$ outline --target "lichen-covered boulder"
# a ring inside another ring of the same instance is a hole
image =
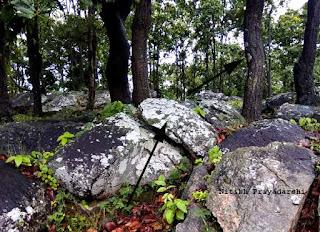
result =
[[[243,117],[240,112],[239,107],[242,108],[242,100],[240,97],[232,96],[227,96],[222,93],[215,93],[211,91],[203,91],[195,95],[195,101],[188,100],[182,103],[188,108],[193,109],[197,106],[199,106],[204,110],[205,114],[205,120],[217,128],[233,127],[238,126],[245,123],[245,119]]]
[[[0,161],[0,211],[0,231],[10,231],[35,232],[46,226],[44,224],[46,217],[47,208],[49,204],[45,196],[45,190],[41,188],[39,184],[20,174],[18,170],[5,163]]]
[[[69,91],[71,92],[61,93],[53,93],[49,95],[48,96],[49,100],[46,101],[43,105],[43,111],[46,112],[57,112],[66,109],[68,109],[76,111],[80,111],[85,109],[87,104],[87,100],[88,98],[86,93],[81,91]],[[95,101],[95,107],[97,108],[101,107],[107,103],[110,102],[110,96],[108,91],[105,91],[101,90],[96,92]]]
[[[240,97],[236,96],[227,96],[222,93],[217,93],[210,90],[204,90],[199,93],[198,92],[195,96],[197,100],[210,100],[214,99],[216,100],[223,101],[242,100]]]
[[[31,92],[24,92],[26,93],[21,93],[12,97],[11,102],[11,106],[14,111],[15,112],[23,114],[23,113],[27,113],[31,111],[34,103],[33,100],[33,93]],[[41,96],[42,104],[44,104],[51,99],[50,97],[43,95]]]
[[[59,151],[57,153],[54,159],[49,162],[49,166],[54,169],[55,175],[68,190],[78,196],[86,196],[97,197],[102,196],[116,192],[124,183],[135,184],[142,171],[152,149],[155,143],[154,136],[152,132],[142,128],[142,125],[124,113],[120,113],[115,116],[110,118],[101,124],[94,127],[89,131],[85,132],[76,140]],[[145,184],[155,179],[162,174],[168,176],[182,160],[181,151],[166,142],[159,142],[158,146],[142,179],[141,184]]]
[[[293,92],[286,92],[288,93],[284,93],[278,94],[267,99],[266,102],[266,108],[270,110],[274,110],[282,105],[286,103],[294,104],[296,99],[296,94]]]
[[[287,120],[294,119],[298,120],[299,118],[304,117],[314,118],[318,120],[320,120],[320,107],[310,106],[305,105],[293,104],[286,103],[279,107],[280,108],[276,110],[275,115],[276,117],[285,119]]]
[[[212,126],[199,117],[196,113],[179,103],[173,100],[163,99],[153,99],[149,98],[142,102],[139,107],[142,117],[149,125],[160,128],[167,122],[166,131],[167,136],[169,137],[177,143],[185,147],[193,155],[205,156],[210,148],[213,146],[216,140],[216,135]]]
[[[82,123],[63,121],[59,122],[55,121],[35,121],[33,122],[20,122],[8,123],[0,126],[0,153],[11,155],[16,154],[28,154],[34,151],[51,151],[58,146],[57,138],[62,134],[67,131],[71,133],[75,133],[81,130]]]
[[[253,123],[249,126],[241,129],[234,133],[228,137],[219,145],[221,149],[231,151],[241,147],[245,147],[254,146],[263,147],[274,141],[287,142],[298,143],[300,140],[305,139],[306,134],[305,131],[298,126],[294,125],[287,121],[282,119],[267,119],[259,121]]]
[[[297,146],[291,143],[286,143],[274,142],[265,147],[256,147],[240,148],[223,156],[222,160],[212,174],[212,178],[209,182],[209,195],[206,205],[207,207],[217,219],[224,232],[256,232],[258,231],[271,232],[293,231],[300,214],[307,193],[315,177],[314,170],[314,163],[316,158],[311,150]]]

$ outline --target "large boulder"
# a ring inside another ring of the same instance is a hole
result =
[[[61,93],[53,93],[49,95],[48,96],[49,100],[47,100],[43,106],[43,111],[46,112],[57,112],[66,109],[77,111],[85,110],[87,103],[87,95],[85,92],[77,91],[69,91],[71,92]],[[95,103],[95,108],[99,108],[106,104],[106,103],[110,102],[110,97],[109,92],[101,90],[96,92]]]
[[[292,231],[295,226],[298,219],[308,191],[315,177],[314,168],[315,157],[311,150],[297,146],[291,143],[274,142],[265,147],[256,147],[240,148],[223,156],[222,160],[213,173],[211,181],[209,181],[209,195],[206,205],[207,207],[217,219],[224,232],[255,232],[259,231],[270,232],[277,232]]]
[[[282,105],[286,103],[294,104],[296,99],[296,94],[293,92],[286,92],[288,93],[284,93],[278,94],[267,99],[266,102],[266,108],[270,110],[274,110],[278,108]]]
[[[227,96],[222,93],[217,93],[210,90],[203,90],[195,95],[196,99],[201,100],[210,100],[214,99],[220,101],[230,101],[237,100],[242,101],[242,98],[237,96]]]
[[[242,105],[242,100],[240,97],[232,96],[227,96],[222,93],[215,93],[211,91],[203,91],[195,95],[195,102],[189,101],[185,101],[184,105],[191,109],[195,108],[196,106],[200,106],[205,112],[205,120],[217,128],[221,128],[238,126],[245,123],[245,119],[244,119],[236,105]]]
[[[293,104],[285,103],[287,104],[283,104],[277,111],[276,109],[275,115],[276,117],[285,119],[287,120],[294,119],[298,120],[299,118],[304,117],[314,118],[318,120],[320,120],[320,107],[310,106],[305,105]]]
[[[107,119],[106,121],[87,132],[83,133],[79,138],[59,151],[57,153],[54,159],[49,162],[49,166],[54,169],[56,177],[62,182],[63,186],[76,195],[83,197],[101,197],[116,192],[124,183],[135,184],[144,167],[146,162],[155,143],[153,132],[143,129],[141,124],[137,122],[132,118],[123,113],[120,113],[115,116]],[[170,173],[183,159],[180,150],[165,142],[160,141],[142,179],[141,184],[145,184],[155,179],[163,173],[167,177]]]
[[[298,143],[300,140],[305,139],[306,134],[305,131],[298,126],[294,125],[287,121],[282,119],[267,119],[259,121],[253,123],[249,126],[241,129],[234,133],[228,137],[220,144],[220,148],[224,150],[232,151],[236,149],[241,147],[245,147],[254,146],[263,147],[274,141],[287,142]]]
[[[30,232],[45,228],[44,221],[46,220],[46,216],[48,201],[46,200],[45,191],[39,184],[20,174],[18,170],[4,163],[4,161],[0,161],[0,202],[0,231],[17,231]]]
[[[0,153],[12,155],[15,154],[28,154],[34,151],[51,151],[58,146],[57,139],[60,135],[67,131],[75,133],[81,130],[82,124],[73,122],[61,121],[62,122],[48,121],[36,121],[32,122],[8,123],[0,127]]]
[[[33,97],[33,93],[31,92],[24,92],[26,93],[22,93],[18,94],[11,99],[11,106],[14,111],[20,113],[27,113],[31,111],[34,103]],[[51,100],[51,97],[43,95],[41,96],[42,102],[42,104],[44,104],[48,101]]]
[[[163,99],[153,99],[149,98],[142,102],[139,107],[142,117],[148,124],[157,128],[161,128],[167,122],[166,135],[179,144],[181,144],[193,155],[205,156],[210,148],[213,146],[216,140],[216,135],[212,126],[200,118],[196,113],[184,106],[173,100]]]

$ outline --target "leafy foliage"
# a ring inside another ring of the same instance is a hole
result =
[[[215,145],[214,147],[210,149],[208,153],[209,161],[211,164],[215,164],[215,165],[219,163],[222,158],[223,153],[222,152],[219,147],[220,146]]]
[[[205,118],[206,113],[205,112],[200,106],[198,106],[192,110],[200,116],[200,117]]]
[[[192,193],[192,196],[195,200],[200,201],[204,201],[206,200],[208,196],[208,192],[207,190],[203,191],[199,191],[201,190],[197,191],[196,191]]]
[[[106,105],[100,113],[100,116],[103,118],[107,118],[112,116],[116,114],[124,111],[125,110],[125,106],[122,102],[118,101],[117,101],[110,103]]]
[[[60,146],[64,146],[69,142],[75,137],[75,135],[69,132],[66,132],[64,133],[58,137],[57,141],[57,143],[58,141]]]
[[[169,190],[170,190],[176,187],[177,186],[172,185],[168,185],[164,176],[160,175],[157,180],[156,179],[153,183],[155,187],[158,187],[157,192],[165,194],[162,197],[164,204],[161,209],[161,210],[165,212],[163,214],[163,218],[169,223],[167,224],[171,224],[176,220],[184,220],[185,215],[187,212],[187,207],[189,203],[187,200],[183,200],[175,197]]]
[[[304,130],[311,131],[320,131],[320,124],[316,119],[312,118],[303,117],[299,119],[297,123],[294,119],[291,119],[290,121],[291,123],[297,125],[298,125],[304,129]]]

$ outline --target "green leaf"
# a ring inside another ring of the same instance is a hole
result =
[[[175,214],[173,210],[171,209],[166,209],[164,213],[164,216],[165,220],[169,223],[167,224],[172,224],[174,222],[174,218]]]
[[[18,156],[14,159],[16,167],[18,167],[22,164],[23,158],[22,156]]]
[[[159,193],[161,193],[167,191],[167,188],[165,187],[161,187],[156,191]]]
[[[179,220],[184,220],[185,216],[185,213],[180,210],[177,210],[176,214],[176,218]]]
[[[185,213],[187,213],[187,209],[188,201],[187,201],[180,199],[175,199],[174,202],[179,210],[180,210]]]

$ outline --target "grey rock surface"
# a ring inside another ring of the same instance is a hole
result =
[[[228,137],[219,145],[221,149],[231,151],[241,147],[245,147],[254,146],[263,147],[274,141],[287,142],[298,143],[300,140],[305,139],[306,134],[305,131],[298,126],[294,125],[287,121],[282,119],[266,119],[259,121],[255,122],[248,126],[237,131]]]
[[[16,154],[28,154],[34,151],[51,151],[58,146],[57,139],[60,135],[67,131],[71,133],[75,133],[81,130],[82,123],[63,121],[58,122],[54,121],[35,121],[33,122],[20,122],[8,123],[0,126],[0,153],[11,155]]]
[[[83,110],[86,108],[87,102],[87,95],[85,92],[77,91],[69,91],[71,92],[61,93],[54,93],[48,96],[49,100],[46,101],[43,106],[43,111],[46,112],[56,112],[60,111],[64,109],[69,109],[77,111]],[[104,105],[109,102],[110,102],[110,97],[109,92],[100,90],[96,92],[95,107],[96,108],[102,107]]]
[[[197,211],[201,210],[199,206],[195,204],[191,204],[188,208],[188,212],[184,221],[180,223],[178,223],[175,229],[175,232],[201,232],[205,231],[206,227],[206,225],[200,215],[199,217],[199,214],[201,214]],[[211,231],[213,232],[217,231],[211,228]]]
[[[286,93],[282,93],[275,95],[271,97],[266,100],[266,107],[271,110],[274,110],[278,108],[282,105],[286,103],[294,104],[296,99],[296,94],[293,92],[288,92]]]
[[[227,96],[222,93],[217,93],[210,91],[203,91],[195,95],[195,101],[188,100],[182,103],[190,109],[194,109],[196,106],[200,106],[204,110],[206,114],[205,116],[205,120],[217,128],[234,127],[245,123],[245,120],[241,114],[240,110],[233,106],[233,102],[237,101],[242,104],[242,98],[235,96]]]
[[[153,99],[149,98],[142,102],[139,107],[142,117],[149,125],[160,128],[167,122],[166,135],[179,144],[183,146],[192,154],[201,156],[205,156],[210,148],[213,146],[216,140],[216,134],[212,126],[201,118],[193,111],[173,100],[163,99]]]
[[[119,113],[116,116],[109,118],[101,124],[94,127],[90,131],[83,133],[80,137],[57,152],[56,156],[49,162],[49,166],[55,170],[55,175],[70,192],[78,196],[88,196],[97,197],[107,195],[116,192],[123,184],[128,183],[134,185],[138,179],[153,147],[155,143],[154,136],[152,132],[142,128],[142,125],[124,113]],[[156,150],[144,175],[141,183],[142,185],[152,181],[162,174],[168,176],[182,160],[181,151],[166,142],[159,142]]]
[[[291,231],[295,226],[299,216],[307,193],[315,177],[314,170],[314,163],[316,158],[310,150],[295,145],[291,143],[286,143],[274,142],[265,147],[256,147],[240,148],[223,156],[222,160],[213,173],[213,176],[209,184],[209,196],[206,205],[207,207],[217,219],[224,232],[255,232],[259,231],[270,232],[284,232]]]
[[[275,117],[282,118],[287,120],[294,119],[298,120],[299,118],[304,117],[314,118],[318,120],[320,120],[320,107],[311,106],[295,104],[289,104],[287,103],[280,106],[280,108],[276,110],[275,115]]]
[[[38,231],[44,224],[46,217],[48,202],[46,198],[44,189],[37,183],[24,176],[16,169],[7,164],[2,161],[0,161],[0,202],[0,231],[20,231],[27,232]]]

